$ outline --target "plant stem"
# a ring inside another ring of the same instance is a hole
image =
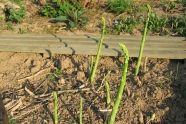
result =
[[[82,119],[82,114],[83,104],[82,106],[83,102],[83,98],[81,96],[80,101],[80,122],[78,123],[83,124]]]
[[[140,51],[138,57],[138,59],[135,71],[135,75],[138,75],[139,71],[139,69],[140,65],[143,52],[145,42],[146,38],[148,24],[151,12],[151,8],[150,5],[147,4],[148,13],[145,26],[144,29],[144,30],[141,43],[140,47]]]
[[[96,59],[93,69],[91,72],[90,82],[93,83],[96,71],[98,64],[100,54],[102,46],[102,44],[104,37],[106,24],[105,23],[105,19],[106,18],[102,17],[102,22],[103,24],[101,37],[98,48],[97,52]]]
[[[54,123],[57,124],[58,124],[58,115],[57,111],[58,107],[57,109],[58,103],[57,93],[55,92],[53,92],[54,100]]]
[[[122,96],[126,82],[127,71],[128,67],[128,62],[129,58],[128,51],[125,45],[124,45],[120,43],[119,44],[119,45],[124,54],[124,63],[123,67],[122,78],[120,84],[119,90],[118,91],[116,100],[115,100],[113,108],[111,114],[109,122],[109,124],[114,124],[115,119],[118,109]]]
[[[111,102],[110,97],[110,89],[109,84],[107,80],[107,77],[110,73],[110,71],[109,71],[106,76],[105,84],[106,94],[107,106],[111,105],[110,104],[110,100]]]

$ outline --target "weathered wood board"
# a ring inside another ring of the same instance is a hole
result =
[[[92,55],[96,55],[100,37],[100,35],[88,34],[83,34],[79,35],[71,34],[67,35],[59,34],[0,34],[0,51],[23,52],[49,53],[49,55],[54,54],[69,54]],[[181,37],[151,36],[147,36],[146,39],[143,55],[143,57],[156,58],[182,59],[186,59],[186,37]],[[126,45],[129,51],[130,57],[137,57],[139,52],[141,40],[142,36],[122,36],[110,35],[106,35],[104,39],[102,48],[101,53],[102,56],[122,56],[123,54],[120,49],[118,43],[122,43]]]

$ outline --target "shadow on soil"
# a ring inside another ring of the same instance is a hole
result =
[[[164,115],[164,116],[160,122],[162,123],[160,124],[185,124],[186,122],[186,68],[183,61],[179,60],[170,60],[170,65],[169,63],[168,68],[169,72],[164,72],[164,75],[169,76],[170,76],[172,82],[163,82],[166,84],[162,84],[161,88],[166,90],[166,88],[169,88],[165,85],[169,84],[170,91],[167,95],[167,98],[163,101],[161,105],[157,106],[161,109],[164,109],[165,114]],[[172,73],[172,77],[171,75],[168,75]],[[156,116],[158,116],[157,114]]]

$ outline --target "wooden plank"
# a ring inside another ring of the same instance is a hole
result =
[[[81,35],[62,35],[56,34],[58,35],[44,34],[23,34],[10,35],[6,34],[0,34],[0,51],[23,52],[35,52],[39,53],[58,54],[71,54],[92,55],[96,55],[96,53],[100,36],[100,35],[85,34]],[[144,56],[152,58],[160,58],[181,59],[185,59],[186,57],[186,41],[184,37],[165,37],[149,36],[146,38],[145,49],[143,55]],[[120,49],[118,45],[119,42],[124,44],[128,47],[130,57],[137,57],[138,55],[139,49],[140,47],[141,37],[137,36],[122,36],[106,35],[104,39],[101,55],[106,56],[122,56],[121,50]]]
[[[37,47],[33,46],[28,47],[20,46],[6,46],[8,45],[2,46],[1,44],[0,49],[2,51],[7,51],[7,49],[11,52],[31,52],[40,53],[57,54],[67,54],[72,53],[70,54],[88,55],[96,55],[97,49],[91,48],[82,48],[74,47],[76,48],[64,47],[59,46],[57,47],[48,47],[42,48],[38,46]],[[163,51],[149,50],[145,50],[143,54],[143,56],[152,57],[148,55],[153,55],[153,58],[167,58],[168,55],[172,54],[171,58],[169,59],[177,59],[184,58],[185,56],[182,52],[173,50],[171,51]],[[120,49],[116,49],[112,48],[113,49],[107,48],[109,49],[102,49],[101,51],[101,55],[104,56],[123,56],[123,54],[121,50]],[[139,55],[135,53],[137,53],[140,51],[138,50],[132,50],[129,54],[130,57],[136,57]]]
[[[82,35],[60,35],[57,37],[56,37],[52,35],[35,35],[37,36],[32,35],[28,36],[30,35],[11,35],[11,37],[7,35],[3,35],[1,34],[0,36],[1,40],[10,40],[10,39],[27,41],[28,39],[28,41],[32,40],[33,41],[37,40],[44,41],[56,41],[60,42],[67,41],[74,41],[75,38],[75,41],[87,42],[88,41],[99,42],[100,36],[94,35],[93,36],[91,35],[87,37],[88,36]],[[183,37],[167,37],[151,36],[147,36],[146,41],[150,43],[151,42],[161,43],[172,42],[177,42],[182,43],[180,42],[185,41],[185,38]],[[121,41],[132,42],[141,42],[141,37],[139,36],[114,36],[106,35],[104,39],[104,41],[109,42],[120,42],[121,39]]]
[[[0,45],[10,45],[11,43],[11,46],[21,46],[23,45],[28,47],[31,46],[39,46],[44,47],[51,46],[55,46],[74,47],[81,47],[92,48],[96,48],[98,47],[98,43],[90,42],[78,42],[78,43],[74,41],[72,42],[57,42],[41,41],[37,40],[39,41],[22,41],[16,40],[18,41],[13,40],[7,41],[0,41]],[[148,43],[148,41],[145,45],[145,50],[149,50],[153,49],[160,50],[170,50],[168,49],[175,50],[184,51],[185,49],[185,47],[183,43],[184,42],[180,43],[176,44],[178,45],[172,44],[165,44],[167,43],[162,44]],[[134,49],[139,50],[140,42],[136,43],[130,42],[120,42],[126,45],[128,49]],[[108,42],[104,43],[103,44],[103,48],[119,48],[119,46],[117,42],[112,42],[106,43]]]

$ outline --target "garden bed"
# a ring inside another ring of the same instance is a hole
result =
[[[79,123],[79,117],[80,97],[83,97],[83,123],[91,123],[95,124],[100,123],[104,123],[109,116],[111,108],[116,97],[117,91],[121,78],[123,61],[123,57],[101,57],[96,74],[96,78],[95,82],[92,86],[89,81],[89,64],[90,56],[81,56],[75,55],[71,56],[67,55],[57,55],[50,58],[44,58],[41,54],[29,53],[22,53],[0,52],[1,59],[1,67],[0,71],[1,79],[1,90],[3,94],[5,104],[10,103],[6,106],[8,111],[11,123],[53,123],[53,97],[51,97],[52,91],[57,90],[58,92],[58,105],[59,123]],[[134,74],[136,59],[131,58],[129,62],[129,67],[127,75],[127,83],[125,89],[116,119],[116,123],[120,124],[125,123],[127,124],[132,123],[139,123],[139,113],[142,113],[145,124],[150,119],[152,114],[156,115],[155,119],[152,123],[170,124],[181,123],[185,123],[185,113],[186,109],[185,90],[185,70],[183,61],[163,59],[148,59],[146,67],[148,71],[144,73],[140,72],[139,81],[136,80]],[[110,86],[111,102],[111,106],[106,107],[106,94],[104,85],[108,71],[111,71],[107,78]],[[108,109],[108,113],[103,111]],[[14,101],[13,104],[9,102]],[[38,99],[37,96],[41,96]]]

